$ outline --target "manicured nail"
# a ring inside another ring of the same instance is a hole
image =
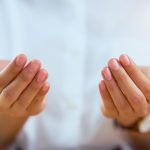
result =
[[[27,67],[29,71],[33,73],[37,71],[37,70],[40,66],[40,62],[37,60],[33,60],[35,61],[31,61]]]
[[[116,59],[112,59],[109,63],[109,66],[111,69],[116,71],[119,70],[120,67]]]
[[[112,78],[111,72],[110,72],[109,68],[104,68],[103,72],[103,76],[105,80],[110,81]]]
[[[23,55],[20,55],[16,57],[16,65],[19,67],[23,66],[26,62],[26,56],[22,54]]]
[[[45,70],[41,70],[43,71],[40,71],[39,75],[38,73],[37,82],[39,82],[40,83],[45,81],[47,76],[47,72]]]
[[[130,64],[130,60],[128,56],[126,55],[122,55],[121,58],[121,63],[122,61],[123,65],[128,66]]]

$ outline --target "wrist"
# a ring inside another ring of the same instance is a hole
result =
[[[119,122],[117,123],[124,127],[130,128],[135,126],[135,124],[137,124],[140,120],[141,122],[142,118],[132,118],[122,119],[118,118],[120,119],[116,119],[116,122]]]
[[[118,120],[114,120],[114,123],[115,127],[118,127],[127,131],[129,131],[139,133],[146,133],[150,131],[150,115],[145,116],[147,117],[139,118],[134,124],[130,125],[127,126],[122,123],[121,124]]]

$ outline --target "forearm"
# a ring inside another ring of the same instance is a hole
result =
[[[27,65],[27,59],[25,55],[18,55],[14,60],[7,65],[9,61],[0,61],[0,70],[2,70],[0,73],[0,81],[6,81],[1,83],[0,90],[1,88],[0,95],[0,145],[0,149],[4,149],[2,147],[6,146],[11,142],[12,142],[27,120],[29,116],[33,116],[37,115],[44,110],[46,102],[46,98],[45,97],[47,94],[50,88],[49,84],[47,82],[48,74],[46,70],[41,68],[41,62],[38,60],[34,60],[30,61]]]
[[[18,133],[21,129],[25,123],[27,121],[28,117],[20,117],[16,118],[18,117],[15,118],[1,113],[0,116],[0,149],[5,147],[7,146],[14,140]]]

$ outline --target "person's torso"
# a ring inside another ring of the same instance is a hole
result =
[[[110,57],[117,57],[122,53],[126,53],[132,56],[140,64],[149,64],[149,57],[143,54],[148,53],[150,46],[149,42],[150,36],[150,25],[149,14],[150,3],[148,2],[141,3],[140,1],[121,1],[117,0],[113,1],[94,0],[74,0],[70,1],[64,0],[43,0],[45,1],[25,0],[20,1],[18,0],[10,1],[6,0],[1,2],[0,9],[0,51],[2,53],[1,57],[5,57],[9,54],[9,59],[20,53],[25,53],[30,59],[37,58],[41,60],[45,68],[48,69],[49,75],[49,82],[51,83],[52,89],[48,97],[48,104],[45,111],[39,116],[35,118],[31,118],[25,127],[25,131],[29,144],[35,146],[34,149],[43,149],[49,146],[76,146],[89,143],[94,143],[95,138],[99,144],[101,139],[95,137],[102,135],[101,127],[104,119],[99,112],[99,101],[98,84],[101,78],[100,73],[101,69],[105,66]]]

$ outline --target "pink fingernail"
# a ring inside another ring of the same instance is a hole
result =
[[[110,72],[109,68],[105,68],[103,71],[103,76],[105,80],[110,81],[112,78],[111,72]]]
[[[128,56],[127,55],[123,55],[121,59],[121,60],[123,64],[123,65],[128,66],[130,64],[130,60]]]
[[[20,55],[16,57],[16,65],[20,67],[24,65],[26,61],[26,56],[24,55]]]
[[[109,66],[111,69],[116,71],[119,70],[120,67],[117,60],[116,59],[113,59],[109,62]]]

